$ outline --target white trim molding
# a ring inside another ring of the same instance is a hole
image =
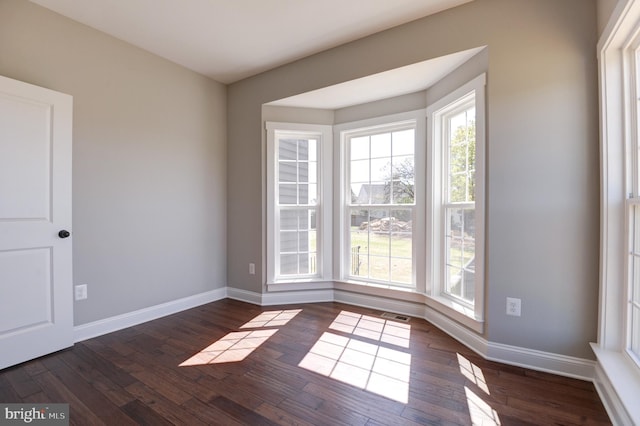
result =
[[[638,424],[637,420],[640,419],[640,406],[637,401],[640,394],[640,372],[631,364],[631,360],[621,353],[602,349],[596,344],[592,344],[593,350],[596,354],[598,361],[594,376],[594,384],[608,414],[615,425],[625,425]]]
[[[306,291],[281,291],[264,294],[231,288],[227,292],[229,298],[263,306],[325,302],[337,302],[379,310],[392,312],[426,320],[482,357],[488,360],[586,381],[594,381],[596,361],[492,342],[475,332],[423,303],[424,295],[409,293],[402,299],[389,297],[388,293],[380,290],[371,295],[371,287],[366,287],[368,294],[349,290],[355,286],[337,282],[334,289],[325,289]]]
[[[153,306],[127,313],[81,325],[74,327],[74,342],[78,342],[113,332],[179,312],[212,302],[223,299],[227,297],[227,287],[222,287],[217,289]]]

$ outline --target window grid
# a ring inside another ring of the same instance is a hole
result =
[[[276,138],[277,149],[277,189],[276,204],[278,212],[279,235],[278,242],[278,261],[277,276],[311,276],[316,275],[318,271],[317,264],[318,244],[316,223],[318,215],[318,139],[311,137],[296,137],[280,134]]]
[[[442,116],[444,158],[443,177],[443,192],[444,199],[442,208],[444,217],[443,225],[444,255],[444,294],[471,306],[475,300],[475,103],[475,94],[471,93],[450,106]]]
[[[627,325],[627,348],[633,360],[640,366],[640,143],[639,139],[640,131],[640,49],[635,49],[631,63],[635,92],[635,102],[631,103],[634,127],[632,129],[632,138],[635,145],[631,162],[632,176],[629,176],[631,181],[631,188],[627,212],[629,216],[628,235],[629,252],[628,267],[629,274],[628,283],[628,304],[626,321]]]
[[[400,127],[394,125],[373,131],[366,131],[347,136],[348,191],[347,202],[348,239],[350,254],[348,261],[349,265],[346,275],[351,279],[375,282],[404,287],[415,288],[413,252],[413,237],[412,228],[415,206],[415,172],[414,167],[415,157],[415,123]]]

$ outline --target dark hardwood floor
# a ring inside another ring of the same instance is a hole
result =
[[[71,425],[167,425],[242,425],[410,425],[414,424],[461,425],[479,424],[488,425],[600,425],[611,423],[591,383],[486,361],[424,320],[412,318],[406,323],[381,318],[380,312],[338,303],[323,303],[275,307],[261,307],[226,299],[76,344],[73,348],[0,371],[0,402],[69,403]]]

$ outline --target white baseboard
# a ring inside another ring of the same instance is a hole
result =
[[[263,294],[229,287],[227,289],[227,297],[232,299],[263,306],[298,304],[306,303],[329,302],[334,301],[334,289],[327,289],[304,291],[281,291]]]
[[[594,381],[596,362],[591,360],[535,350],[492,342],[488,342],[487,352],[485,358],[493,361],[536,370],[578,379],[588,381]]]
[[[263,295],[260,293],[253,292],[235,288],[227,287],[227,297],[231,299],[237,300],[261,306],[262,304],[262,299]]]
[[[259,305],[290,304],[309,303],[321,301],[333,301],[422,318],[428,321],[484,358],[488,360],[568,377],[589,381],[593,381],[595,373],[595,361],[502,344],[489,341],[466,327],[424,304],[389,298],[333,289],[333,299],[329,299],[329,294],[326,290],[310,291],[284,291],[276,293],[261,294],[228,288],[229,297]]]
[[[229,287],[225,287],[121,315],[74,327],[74,341],[77,342],[108,333],[228,297],[234,299],[261,306],[281,305],[326,302],[333,301],[422,318],[428,321],[484,358],[490,360],[531,369],[589,381],[594,381],[596,370],[596,362],[594,361],[491,342],[474,332],[424,304],[334,289],[325,289],[305,291],[283,291],[268,293],[258,293]],[[604,385],[600,385],[604,392],[609,390]]]
[[[74,342],[78,342],[136,325],[208,303],[226,298],[228,288],[224,287],[203,293],[164,303],[150,307],[81,325],[74,327]]]

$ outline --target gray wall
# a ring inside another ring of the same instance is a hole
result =
[[[23,0],[0,0],[0,74],[9,77],[70,94],[74,97],[73,186],[74,282],[88,284],[88,300],[75,303],[75,325],[82,324],[226,286],[226,87],[160,58]]]
[[[595,47],[597,33],[596,0],[477,0],[456,8],[356,41],[228,86],[228,281],[230,287],[262,293],[265,274],[248,275],[247,263],[256,262],[258,271],[264,271],[262,150],[261,105],[267,102],[466,49],[488,45],[487,236],[487,319],[486,336],[489,341],[591,359],[588,343],[596,339],[598,275],[598,236],[599,210],[597,84]],[[505,316],[505,297],[522,297],[522,318]]]
[[[598,35],[601,35],[608,22],[611,15],[616,6],[619,1],[617,0],[597,0],[597,17],[598,31]],[[621,0],[622,3],[628,0]]]

